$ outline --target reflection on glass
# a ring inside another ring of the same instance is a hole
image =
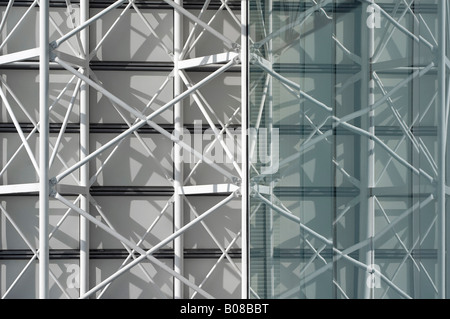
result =
[[[367,1],[288,1],[250,0],[250,38],[251,48],[250,75],[250,298],[437,298],[445,296],[446,271],[445,238],[445,164],[446,125],[442,118],[447,118],[443,55],[448,47],[438,34],[449,25],[439,14],[446,4],[440,1],[376,1],[376,6]]]

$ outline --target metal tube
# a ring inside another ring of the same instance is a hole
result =
[[[437,206],[438,218],[437,222],[438,244],[438,263],[437,268],[438,272],[437,276],[438,286],[438,298],[445,299],[446,295],[446,251],[445,253],[446,245],[445,227],[446,221],[446,198],[445,186],[446,172],[446,148],[445,144],[446,138],[446,121],[445,117],[446,113],[446,66],[445,62],[446,58],[446,12],[447,1],[439,1],[438,8],[438,104],[438,138],[437,143],[438,147],[437,154],[438,175],[437,194]]]
[[[360,197],[361,203],[360,207],[361,225],[361,240],[369,239],[369,243],[366,247],[362,257],[365,264],[369,267],[374,264],[374,244],[373,240],[374,234],[374,215],[375,211],[374,198],[370,190],[374,185],[374,162],[375,143],[373,139],[367,138],[362,136],[361,143],[361,159],[360,170],[361,178]],[[373,106],[375,102],[374,95],[375,84],[373,76],[372,62],[374,51],[374,28],[369,27],[364,25],[366,21],[366,14],[361,14],[361,31],[361,55],[362,59],[361,68],[361,106],[370,110],[366,116],[361,118],[361,126],[363,130],[367,131],[369,135],[375,135],[375,128],[374,123],[375,113]],[[373,274],[364,271],[362,277],[362,283],[363,299],[374,299],[374,289],[373,285],[369,284],[369,280],[373,279]],[[366,3],[362,7],[362,12],[367,13],[370,5]]]
[[[226,133],[227,129],[230,124],[234,119],[238,112],[241,108],[239,106],[223,126],[223,127],[219,133],[219,134],[223,134]],[[197,162],[186,177],[185,178],[184,183],[186,183],[191,177],[202,162],[203,161],[197,161]],[[217,139],[216,139],[206,147],[204,152],[207,153],[214,147],[214,145],[217,141]]]
[[[174,232],[180,229],[183,225],[184,220],[183,215],[183,194],[179,191],[182,189],[184,177],[183,174],[183,164],[182,147],[177,143],[173,143],[174,151],[174,183]],[[183,18],[179,11],[173,10],[174,18],[174,77],[173,81],[174,85],[174,96],[179,96],[182,92],[182,81],[179,69],[180,55],[183,45]],[[184,247],[183,234],[174,239],[174,270],[182,276],[184,266],[183,253]],[[174,105],[174,133],[176,138],[180,139],[183,133],[183,108],[181,100]],[[182,282],[174,277],[174,299],[182,299],[184,295]],[[176,4],[182,6],[182,0],[175,0]]]
[[[195,38],[192,42],[192,43],[186,41],[185,46],[185,50],[183,50],[181,57],[183,58],[190,54],[192,50],[196,47],[196,45],[205,33],[205,29],[203,29]],[[212,17],[208,20],[207,25],[211,25],[212,23],[218,15],[219,12],[224,8],[224,4],[222,4]],[[196,31],[196,27],[199,25],[196,23],[190,33],[190,35],[194,36]],[[200,14],[199,17],[200,19]]]
[[[79,282],[80,286],[79,292],[80,296],[84,295],[89,289],[89,222],[85,217],[80,215],[80,270],[79,274],[80,278]],[[80,161],[87,157],[89,153],[89,85],[83,81],[80,88]],[[89,162],[80,167],[80,184],[85,189],[80,201],[80,208],[89,214],[89,191],[90,187],[89,176]],[[86,62],[82,70],[83,74],[89,77],[89,27],[82,29],[80,33],[81,47],[81,57]],[[80,23],[83,24],[89,19],[89,0],[81,0],[80,5]]]
[[[22,143],[14,153],[9,159],[7,163],[5,164],[0,172],[0,177],[5,173],[7,169],[18,155],[19,154],[21,150],[25,145]],[[48,108],[50,112],[54,105],[58,102],[65,92],[70,84],[71,84],[75,76],[72,77],[72,78],[62,91],[60,93],[53,104]],[[38,127],[37,126],[41,123],[39,122],[38,122],[31,132],[30,132],[26,138],[26,141],[28,141],[38,129]],[[0,78],[0,82],[8,88],[8,87],[4,81]]]
[[[82,23],[77,27],[72,30],[63,36],[53,42],[53,46],[54,48],[58,48],[61,44],[82,30],[86,28],[92,23],[99,19],[104,15],[118,7],[123,4],[126,0],[118,0],[105,9],[100,12],[91,18]]]
[[[183,99],[228,69],[235,64],[234,59],[210,75],[182,93],[166,104],[145,118],[141,119],[128,129],[111,140],[95,151],[90,154],[85,159],[80,161],[65,171],[55,177],[56,181],[58,182],[65,177],[86,163],[93,158],[97,156],[105,150],[122,140],[129,135],[146,124],[159,129],[162,128],[151,121],[153,118]],[[127,109],[131,109],[128,105],[105,90],[100,86],[77,71],[64,62],[56,58],[55,60],[66,69],[84,80],[104,94],[109,98],[119,105]],[[183,142],[178,143],[183,147],[191,151],[200,158],[203,158],[204,162],[209,164],[214,168],[222,173],[226,176],[229,175],[226,171],[222,169],[194,150],[193,150]],[[171,134],[165,131],[166,134],[172,135]]]
[[[196,286],[188,280],[174,271],[162,262],[153,256],[151,254],[184,232],[190,227],[198,222],[207,216],[221,206],[224,205],[231,200],[235,196],[234,193],[204,213],[198,218],[192,221],[187,225],[158,244],[151,249],[145,251],[134,243],[110,228],[106,225],[76,206],[56,192],[55,198],[78,213],[84,216],[92,222],[110,234],[129,247],[135,249],[141,256],[135,259],[93,288],[92,288],[79,298],[85,298],[89,296],[105,286],[110,282],[118,277],[136,265],[144,259],[147,259],[173,276],[177,277],[184,283],[204,296],[212,299],[213,297],[209,294]]]
[[[25,20],[28,15],[36,5],[37,4],[37,0],[34,0],[33,2],[27,10],[20,19],[11,30],[0,45],[0,50],[5,46],[8,41],[19,27],[21,23]],[[40,5],[43,6],[43,4]]]
[[[268,231],[268,239],[270,243],[265,253],[266,257],[267,266],[268,289],[270,293],[267,298],[273,298],[275,295],[275,290],[276,280],[274,252],[275,245],[274,224],[275,224],[274,219],[275,213],[273,209],[269,208],[267,213],[268,217],[268,225],[266,225],[266,231]],[[266,129],[268,129],[270,138],[269,146],[268,146],[270,155],[271,167],[275,160],[273,155],[278,156],[278,154],[274,154],[273,132],[274,112],[273,93],[274,95],[273,82],[273,77],[271,76],[268,83],[268,95],[266,101],[267,105],[266,114]],[[267,6],[267,28],[270,35],[273,31],[274,25],[273,2],[271,0]],[[274,39],[272,39],[266,43],[267,51],[266,57],[267,57],[271,70],[273,69],[274,57],[273,51],[274,43]],[[272,176],[269,176],[270,183],[269,185],[270,199],[273,203],[275,199],[274,194],[275,183]]]
[[[9,14],[10,10],[11,9],[14,2],[14,0],[9,0],[8,3],[7,7],[3,15],[2,19],[0,23],[0,33],[2,32],[3,28],[4,27]]]
[[[142,236],[136,244],[139,248],[145,239],[164,214],[169,207],[172,203],[172,197],[171,197],[162,210],[158,216],[153,222],[147,229],[143,236]],[[133,249],[129,253],[127,257],[122,263],[119,268],[120,269],[124,267],[132,257],[133,258],[136,251],[137,250]],[[98,299],[102,298],[101,297],[105,292],[111,284],[112,283],[108,283],[98,295]],[[98,209],[97,207],[99,206],[97,202],[91,197],[90,202]]]
[[[233,239],[223,252],[219,258],[214,265],[206,275],[202,282],[198,285],[201,289],[205,283],[210,277],[216,268],[225,257],[228,256],[228,253],[231,248],[235,243],[240,236],[240,232],[239,231],[235,238],[233,238]],[[192,296],[192,299],[194,299],[197,293],[198,292],[194,292]],[[238,272],[239,274],[241,273],[239,272]]]
[[[130,7],[132,6],[133,2],[130,1],[127,6],[123,9],[121,13],[116,19],[114,22],[105,33],[102,38],[98,42],[92,52],[90,52],[89,57],[89,61],[96,55],[98,51],[101,47],[103,43],[110,34],[117,24],[122,18]]]
[[[19,136],[24,146],[32,164],[34,167],[37,173],[39,172],[39,167],[36,161],[36,159],[26,138],[21,128],[20,124],[15,115],[10,104],[9,103],[4,92],[0,89],[0,97],[12,120]]]
[[[240,275],[241,273],[235,262],[232,260],[228,254],[228,250],[230,249],[232,244],[229,245],[228,248],[224,248],[217,238],[204,221],[201,221],[200,223],[214,242],[216,245],[221,251],[224,257],[228,260],[230,264],[236,272],[236,273]],[[189,200],[185,197],[185,202],[186,202],[196,218],[200,216],[199,215],[196,210],[195,208]],[[237,240],[240,235],[240,231],[239,234],[231,241],[233,242]]]
[[[179,12],[202,27],[216,37],[231,47],[233,47],[234,42],[213,28],[208,24],[199,19],[199,18],[190,12],[185,9],[180,5],[172,0],[162,0],[166,3],[171,6],[175,9],[175,11]]]
[[[39,182],[40,186],[39,195],[39,299],[45,299],[49,297],[49,239],[48,235],[49,215],[49,52],[49,0],[40,0],[39,21],[40,25],[39,32],[40,49],[39,72],[39,114],[40,118],[39,141]]]
[[[310,7],[299,15],[296,20],[290,23],[286,24],[285,23],[282,27],[277,30],[273,32],[268,34],[264,39],[254,44],[256,48],[260,48],[272,39],[276,38],[288,30],[302,24],[306,19],[308,17],[318,10],[324,7],[333,1],[331,0],[325,0],[321,2]]]
[[[194,24],[194,26],[190,32],[185,42],[184,47],[182,50],[182,52],[180,54],[180,58],[183,59],[184,59],[185,55],[192,38],[194,37],[198,24]],[[201,10],[200,11],[199,15],[198,13],[198,18],[201,19],[205,11],[206,13],[207,7],[208,7],[211,0],[206,0],[203,5]]]
[[[241,71],[241,125],[242,130],[241,137],[241,148],[242,164],[241,169],[242,175],[240,188],[241,198],[241,231],[242,235],[241,248],[241,298],[246,300],[249,296],[249,292],[248,275],[249,271],[248,256],[248,216],[249,209],[248,190],[248,176],[249,172],[248,167],[248,97],[247,93],[249,85],[248,68],[248,0],[241,0],[241,49],[240,53]]]
[[[291,212],[277,206],[258,193],[255,195],[262,201],[277,211],[283,216],[299,224],[302,229],[308,233],[326,244],[331,246],[333,245],[332,241],[326,238],[302,223],[298,217],[291,213]],[[367,272],[370,268],[369,266],[355,259],[349,255],[353,252],[366,246],[370,243],[371,239],[367,238],[366,239],[343,250],[342,251],[334,247],[331,248],[336,255],[337,260],[343,258],[349,261]],[[406,210],[391,223],[373,237],[374,242],[381,238],[385,233],[389,231],[399,222],[411,214],[414,210],[421,209],[434,200],[433,196],[431,195],[421,202],[418,202],[408,209]],[[371,269],[383,280],[405,298],[411,298],[405,292],[400,289],[390,280],[383,274],[379,272],[375,269]],[[307,276],[304,280],[304,283],[308,283],[316,277],[329,269],[333,266],[333,263],[328,263]]]
[[[134,2],[130,1],[131,5],[132,3],[133,8],[141,19],[143,23],[144,23],[151,33],[153,35],[157,38],[159,38],[158,34],[155,32],[146,18],[142,13],[140,9],[136,6]],[[173,54],[169,48],[165,45],[163,41],[158,41],[157,45],[158,45],[165,51],[168,56],[172,58],[173,56]]]
[[[416,78],[420,78],[422,76],[426,74],[435,66],[433,62],[425,67],[417,70],[406,78],[397,84],[385,95],[381,98],[376,101],[371,108],[362,108],[359,110],[344,116],[342,118],[338,119],[338,123],[344,122],[348,122],[365,114],[379,107],[385,103],[390,97],[407,84]]]
[[[78,80],[73,93],[70,100],[61,128],[54,146],[54,148],[49,161],[49,166],[51,167],[56,156],[58,152],[59,146],[60,144],[68,124],[69,120],[73,107],[75,104],[76,98],[80,89],[81,84],[81,80]]]
[[[241,170],[237,163],[234,159],[234,154],[230,150],[224,141],[223,136],[218,129],[210,116],[207,112],[197,93],[198,92],[193,92],[192,97],[196,103],[201,112],[205,118],[214,134],[216,140],[219,142],[228,158],[232,163],[239,176],[241,175]],[[179,75],[180,75],[183,81],[188,88],[192,86],[189,81],[189,80],[182,70]]]

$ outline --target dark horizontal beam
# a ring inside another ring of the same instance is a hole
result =
[[[91,61],[90,64],[91,69],[95,71],[99,70],[104,71],[150,71],[171,72],[175,65],[171,62],[148,62],[142,61],[138,62],[124,61]]]
[[[101,134],[99,133],[108,134],[106,133],[115,134],[119,134],[127,130],[130,127],[126,124],[114,123],[90,123],[90,133],[96,133]],[[153,128],[147,125],[145,125],[136,131],[140,134],[161,134]],[[172,132],[175,127],[171,124],[159,124],[159,126],[170,132]]]
[[[91,249],[89,253],[90,259],[124,259],[128,257],[128,251],[124,249]],[[219,259],[223,252],[219,249],[210,248],[212,249],[184,249],[184,258],[189,259]],[[0,260],[18,260],[31,259],[34,255],[31,250],[21,249],[15,249],[9,250],[5,249],[0,251]],[[76,249],[49,249],[49,258],[53,260],[70,259],[80,259],[80,252]],[[151,255],[160,259],[170,259],[174,258],[174,253],[173,249],[160,249]],[[228,255],[232,258],[241,258],[241,250],[237,248],[229,250]],[[137,252],[134,256],[141,256]]]
[[[172,196],[174,192],[173,187],[169,186],[92,186],[90,189],[90,195],[95,196]]]
[[[287,249],[273,248],[273,255],[275,259],[309,259],[315,255],[314,250],[301,248],[295,249]],[[405,257],[406,253],[404,249],[375,249],[374,251],[375,259],[402,259]],[[422,259],[437,259],[437,249],[412,249],[411,255],[413,258]],[[255,262],[258,258],[264,259],[267,257],[264,249],[258,248],[250,248],[250,258],[254,258]],[[332,259],[337,256],[329,247],[320,252],[321,256],[326,259]],[[359,260],[359,253],[357,251],[348,255],[355,259]]]
[[[129,128],[128,124],[112,123],[90,123],[90,133],[115,133],[119,134],[123,132]],[[200,127],[195,126],[192,124],[186,124],[182,127],[192,134],[196,133],[199,129],[203,134],[206,131],[213,131],[209,125],[203,125]],[[146,134],[161,134],[153,128],[149,126],[145,125],[136,132]],[[158,125],[167,131],[171,133],[174,129],[174,125],[170,124],[160,124]],[[227,126],[230,131],[240,128],[240,125],[236,124],[232,124]],[[216,128],[220,130],[222,127],[218,124],[216,124]]]
[[[128,124],[112,123],[90,123],[90,133],[105,134],[120,134],[129,128]],[[9,122],[7,123],[0,123],[0,133],[18,133],[14,124]],[[136,131],[141,134],[161,134],[153,128],[146,125]],[[79,123],[69,123],[66,128],[65,133],[79,133]],[[50,123],[50,133],[55,134],[61,131],[62,123]],[[32,123],[20,123],[20,127],[24,133],[30,133],[34,127]],[[197,131],[197,127],[192,124],[187,124],[183,127],[192,134]],[[160,124],[158,125],[170,133],[174,130],[174,126],[171,124]],[[207,130],[211,130],[211,127],[207,125],[202,125],[201,130],[203,134]],[[240,128],[238,124],[233,125],[228,125],[229,130]],[[221,129],[221,125],[217,125],[217,129]]]
[[[308,197],[314,197],[327,198],[331,199],[337,197],[348,197],[353,198],[357,196],[361,193],[360,189],[355,187],[333,186],[301,186],[297,187],[293,186],[277,186],[273,188],[273,194],[280,198],[287,197],[292,197],[298,199]],[[433,189],[431,188],[418,191],[416,186],[412,191],[410,185],[403,185],[405,186],[379,187],[366,188],[375,196],[386,199],[391,198],[400,198],[404,199],[415,198],[430,196]],[[330,201],[330,205],[334,205],[334,203]],[[332,180],[330,176],[330,184]]]
[[[332,75],[341,74],[357,74],[361,69],[361,67],[355,64],[315,63],[302,63],[273,63],[272,67],[274,71],[282,75],[285,74],[295,74],[300,77],[309,74],[328,74]],[[412,74],[419,68],[425,68],[427,65],[407,65],[405,66],[391,67],[387,69],[382,69],[375,71],[379,75],[401,75]],[[254,73],[257,74],[265,72],[262,68],[254,64],[250,64],[250,73]],[[437,72],[437,69],[430,69],[427,74],[433,74]]]
[[[90,123],[90,133],[107,134],[120,134],[129,128],[128,124],[112,123]],[[315,130],[309,125],[273,125],[278,131],[281,136],[306,136],[310,134]],[[375,131],[377,136],[390,137],[398,137],[404,135],[403,130],[395,126],[376,126]],[[410,131],[415,136],[437,136],[437,126],[413,126]],[[0,123],[0,133],[17,133],[16,126],[12,123]],[[357,136],[359,135],[343,128],[336,128],[333,133],[334,135],[351,136]],[[153,128],[146,125],[136,131],[141,134],[161,134]],[[79,123],[69,123],[66,128],[65,133],[79,133]],[[32,123],[19,123],[24,133],[30,133],[34,127]],[[57,123],[50,123],[50,133],[59,133],[63,124]],[[192,124],[185,124],[184,128],[192,134],[196,133],[197,127]],[[175,127],[171,124],[158,124],[167,131],[171,133]],[[240,124],[228,125],[230,131],[240,129]],[[324,125],[321,129],[322,133],[332,129],[331,125]],[[201,125],[201,133],[211,129],[209,125]],[[217,124],[216,128],[220,130],[221,126]]]
[[[353,197],[357,196],[360,192],[360,190],[354,187],[322,187],[307,186],[303,187],[275,187],[273,192],[276,196],[283,197],[322,197],[326,196],[333,197]]]
[[[117,197],[137,197],[160,196],[164,196],[169,197],[173,195],[174,191],[172,186],[91,186],[89,193],[91,196],[106,197],[110,196]],[[232,192],[222,192],[220,193],[211,193],[191,194],[187,194],[184,196],[191,197],[199,196],[206,197],[220,197],[229,196]],[[27,193],[12,193],[4,196],[18,197],[27,196],[34,196],[36,197],[40,194],[37,192],[29,192]],[[75,196],[80,194],[67,191],[67,192],[62,191],[60,195],[67,196]]]
[[[281,74],[295,74],[301,76],[307,74],[329,74],[334,76],[336,74],[357,74],[360,70],[360,66],[353,64],[313,63],[273,63],[273,70]],[[173,62],[143,61],[90,61],[90,68],[94,71],[122,71],[145,72],[165,72],[169,73],[173,70],[174,66]],[[20,62],[0,65],[0,70],[39,70],[39,63],[35,60],[28,60],[25,62]],[[418,67],[426,67],[416,65],[414,66],[404,66],[377,71],[377,75],[401,75],[410,74],[416,71]],[[225,64],[212,64],[194,67],[185,70],[188,72],[214,72]],[[227,73],[241,73],[241,67],[236,64],[224,72]],[[250,73],[258,74],[266,71],[255,65],[250,65]],[[54,71],[64,71],[64,68],[55,63],[50,63],[49,68]],[[438,71],[432,68],[427,74],[433,74]]]
[[[170,73],[173,69],[175,65],[171,62],[140,61],[90,61],[90,68],[95,71],[126,71],[145,72],[143,71],[152,72],[165,72]],[[210,65],[199,66],[186,69],[187,72],[213,72],[217,70],[225,64],[208,64]],[[227,70],[226,73],[236,73],[241,72],[241,68],[239,65],[235,65]]]
[[[312,133],[315,129],[309,125],[274,125],[275,128],[278,128],[280,135],[308,135]],[[397,126],[375,126],[375,132],[376,136],[390,137],[394,137],[403,136],[404,134],[403,130]],[[413,126],[409,131],[415,136],[437,136],[437,126]],[[340,135],[359,136],[359,134],[352,132],[347,129],[340,127],[334,129],[333,135]],[[325,132],[333,129],[331,125],[325,125],[321,127],[321,131]],[[261,126],[262,129],[265,126]]]
[[[346,197],[353,198],[360,194],[360,189],[355,187],[331,186],[304,186],[300,187],[290,186],[278,186],[273,189],[273,194],[280,198],[292,197],[297,199],[311,197],[318,197],[331,199],[337,197],[341,198]],[[90,196],[112,196],[116,197],[153,196],[172,196],[174,192],[172,186],[129,186],[91,186],[90,191]],[[400,198],[404,199],[424,197],[430,195],[431,191],[430,189],[421,192],[415,191],[411,191],[409,185],[402,187],[376,187],[368,189],[375,195],[380,198]],[[188,194],[184,196],[193,197],[197,196],[208,197],[221,197],[230,195],[232,192],[226,192],[222,193],[214,193]],[[10,194],[6,196],[38,196],[38,192]],[[62,192],[61,195],[66,196],[74,196],[79,193],[66,193]]]
[[[93,196],[153,196],[171,196],[174,194],[174,190],[172,186],[92,186],[90,189],[90,195]],[[191,197],[200,196],[205,197],[209,197],[211,196],[216,197],[227,196],[231,194],[231,192],[225,193],[218,193],[188,194],[184,196]]]
[[[172,62],[136,61],[91,61],[90,64],[91,69],[95,71],[142,71],[165,72],[171,72],[175,66]],[[217,70],[225,64],[208,64],[210,65],[199,66],[186,69],[187,72],[213,72]],[[226,73],[234,72],[232,73],[241,72],[241,68],[239,65],[235,65],[227,70]]]
[[[122,71],[145,72],[165,72],[170,73],[173,69],[175,65],[171,62],[145,61],[90,61],[90,68],[95,71]],[[39,71],[39,63],[35,60],[28,60],[20,62],[0,65],[0,70],[30,70]],[[187,72],[214,72],[225,64],[208,64],[210,65],[199,66],[186,69]],[[235,65],[225,71],[225,73],[237,73],[241,72],[241,68],[239,65]],[[58,64],[54,63],[50,63],[49,69],[53,71],[66,71]]]
[[[293,249],[283,248],[285,249],[273,248],[273,254],[274,258],[281,259],[308,259],[314,256],[314,252],[310,249],[299,248]],[[91,249],[89,254],[91,259],[124,259],[128,257],[128,252],[124,249]],[[218,259],[222,254],[222,250],[211,248],[209,249],[184,249],[184,257],[187,259]],[[8,249],[0,250],[0,260],[18,260],[31,259],[34,255],[31,250],[22,249],[6,250]],[[50,259],[54,260],[69,259],[80,259],[80,254],[78,249],[50,249],[49,252]],[[406,253],[403,249],[374,249],[375,259],[401,259],[405,257]],[[410,255],[414,258],[421,259],[437,259],[437,249],[413,249]],[[160,259],[171,259],[175,256],[173,249],[160,249],[151,255]],[[264,249],[256,248],[250,248],[250,258],[259,259],[266,259],[266,254]],[[229,249],[228,255],[232,258],[241,258],[241,248]],[[321,251],[320,255],[326,259],[331,259],[335,256],[332,250],[328,248]],[[354,252],[348,255],[356,259],[360,258],[358,252]],[[134,256],[140,256],[137,252]]]

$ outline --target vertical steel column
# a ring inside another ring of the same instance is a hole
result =
[[[270,242],[269,246],[269,250],[267,253],[269,266],[268,264],[267,267],[269,273],[268,276],[270,279],[270,294],[269,298],[273,298],[275,294],[275,274],[274,251],[274,211],[272,208],[268,208],[271,213],[268,214],[270,219],[268,224]],[[266,101],[268,109],[266,121],[266,127],[269,131],[267,139],[270,138],[270,148],[271,164],[273,164],[273,158],[274,154],[273,149],[273,143],[272,139],[273,135],[273,78],[271,75],[269,78],[268,84]],[[266,7],[266,12],[268,15],[267,24],[268,34],[272,34],[274,28],[273,23],[273,0],[269,0]],[[273,68],[274,59],[273,52],[273,39],[270,39],[267,44],[267,58]],[[271,202],[274,202],[274,190],[275,184],[272,176],[270,183],[270,190]]]
[[[89,221],[84,217],[80,215],[80,274],[80,296],[84,295],[89,289]],[[86,82],[82,82],[80,89],[80,161],[89,155],[89,86]],[[80,202],[80,208],[89,214],[89,162],[80,167],[80,178],[81,186],[85,188],[85,194],[82,195]],[[89,78],[89,26],[80,32],[81,43],[82,47],[81,57],[85,62],[82,72]],[[89,19],[89,0],[80,0],[80,25]]]
[[[269,295],[267,297],[272,299],[275,295],[275,275],[274,250],[274,210],[271,208],[266,206],[268,213],[267,215],[269,219],[266,225],[266,231],[268,231],[268,239],[269,241],[266,245],[266,264],[268,283],[267,283]],[[266,142],[270,139],[270,144],[266,146],[266,152],[269,151],[271,164],[273,163],[273,143],[272,139],[273,133],[273,79],[270,75],[267,84],[267,93],[265,107],[267,109],[266,113],[264,129],[267,129]],[[273,30],[273,0],[266,1],[265,12],[267,15],[267,34],[272,34]],[[267,43],[267,50],[266,57],[273,68],[273,39],[270,39]],[[270,201],[272,202],[275,200],[273,195],[275,184],[272,176],[269,187],[270,191]]]
[[[181,192],[181,188],[183,185],[183,164],[182,149],[176,142],[174,145],[174,231],[176,231],[183,227],[183,198]],[[182,93],[182,80],[179,74],[179,67],[180,55],[183,43],[183,37],[182,33],[183,27],[183,23],[182,14],[175,9],[174,10],[174,96],[176,97]],[[174,270],[179,274],[183,275],[184,262],[183,253],[184,248],[183,235],[181,235],[174,239]],[[174,135],[179,138],[183,131],[183,119],[182,100],[174,105]],[[183,283],[178,279],[174,277],[174,298],[179,299],[184,298],[183,289]],[[175,3],[182,5],[182,0],[176,0]]]
[[[249,258],[248,233],[249,205],[248,190],[249,176],[248,137],[248,90],[249,86],[248,65],[248,23],[249,19],[248,2],[247,0],[241,0],[241,48],[240,52],[241,68],[241,151],[242,161],[241,200],[241,230],[242,237],[241,252],[241,298],[246,300],[249,296],[249,269],[248,256]]]
[[[437,198],[437,206],[438,217],[437,221],[438,231],[438,274],[437,278],[438,284],[438,298],[446,299],[446,242],[446,220],[445,216],[446,196],[445,190],[446,174],[446,135],[447,133],[446,124],[446,66],[445,62],[446,58],[446,27],[447,1],[438,1],[438,90],[438,154],[437,163],[439,175],[438,175]]]
[[[372,188],[375,187],[374,173],[375,142],[371,139],[363,138],[361,142],[361,216],[366,216],[362,218],[361,230],[364,237],[369,238],[374,238],[374,215],[375,211],[374,202],[374,198],[372,194]],[[374,26],[367,23],[366,13],[372,14],[373,6],[365,2],[362,7],[363,12],[362,17],[361,58],[362,56],[361,74],[362,78],[361,85],[361,108],[372,107],[374,103],[374,91],[375,85],[372,73],[372,61],[374,54]],[[375,134],[374,111],[371,110],[365,118],[362,118],[361,125],[363,129],[373,135]],[[374,288],[371,282],[373,274],[366,273],[364,277],[364,298],[369,299],[374,298]],[[374,249],[372,241],[368,246],[365,252],[364,261],[367,265],[374,265]]]
[[[39,114],[40,118],[39,135],[39,236],[39,299],[45,299],[49,297],[49,233],[48,229],[49,213],[49,102],[49,12],[49,0],[41,0],[39,7],[39,41],[40,47],[39,76]]]

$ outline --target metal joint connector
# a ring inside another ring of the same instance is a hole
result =
[[[57,185],[57,181],[55,177],[54,177],[49,180],[49,196],[51,197],[55,197],[57,193],[56,186]]]
[[[259,59],[257,54],[255,53],[251,53],[250,55],[249,62],[250,64],[254,64],[258,62]]]
[[[241,181],[242,183],[241,179],[235,176],[233,176],[232,179],[232,183],[237,186],[241,186]]]
[[[56,58],[57,58],[57,54],[51,50],[50,49],[49,56],[49,61],[51,62],[55,62]]]
[[[49,43],[49,47],[51,51],[57,48],[57,46],[58,46],[56,41],[53,41]]]
[[[232,48],[235,52],[239,53],[241,48],[241,46],[237,43],[232,43]]]

